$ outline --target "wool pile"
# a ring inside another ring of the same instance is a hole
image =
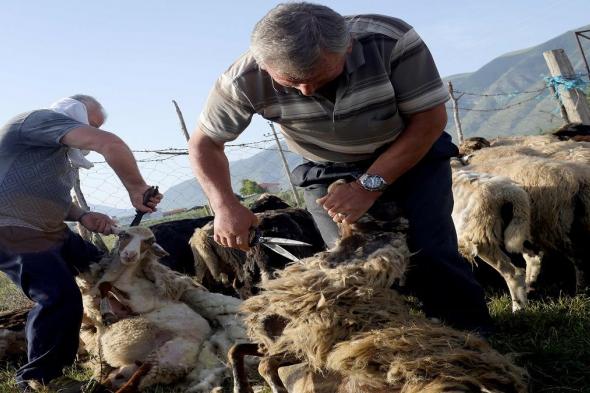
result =
[[[411,254],[406,243],[407,222],[401,218],[390,231],[366,233],[357,232],[345,239],[334,249],[290,265],[275,278],[263,284],[261,293],[245,301],[242,306],[250,338],[259,344],[261,352],[268,356],[288,358],[305,363],[312,372],[320,374],[339,374],[341,384],[331,391],[354,392],[396,391],[407,393],[420,392],[526,392],[525,371],[491,348],[486,341],[473,334],[458,331],[431,321],[411,310],[404,297],[391,287],[402,284]]]

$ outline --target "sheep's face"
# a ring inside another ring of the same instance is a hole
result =
[[[131,227],[125,230],[118,231],[118,247],[121,263],[126,264],[136,264],[149,254],[159,257],[169,255],[160,245],[155,242],[155,237],[153,233],[150,229],[142,227]]]

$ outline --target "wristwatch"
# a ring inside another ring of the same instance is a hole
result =
[[[357,179],[357,183],[364,189],[368,191],[379,192],[385,190],[389,185],[384,178],[378,175],[369,174],[365,173]]]

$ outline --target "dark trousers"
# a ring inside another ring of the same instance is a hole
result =
[[[417,253],[411,257],[405,288],[422,302],[424,311],[428,317],[436,317],[455,327],[468,330],[476,330],[485,334],[491,330],[491,319],[486,305],[482,288],[474,278],[470,266],[458,253],[457,238],[451,216],[453,204],[449,158],[456,154],[456,147],[452,144],[448,135],[444,134],[435,144],[426,157],[413,168],[397,180],[377,201],[392,200],[401,208],[403,214],[409,221],[408,244],[411,251]],[[304,197],[307,208],[313,216],[326,243],[329,247],[333,246],[339,235],[337,226],[322,207],[315,203],[316,199],[326,194],[328,184],[314,184],[305,188]]]
[[[90,243],[86,242],[79,236],[68,230],[63,241],[43,251],[16,253],[5,246],[0,254],[0,268],[35,304],[28,316],[26,328],[28,362],[17,371],[17,383],[23,387],[26,380],[37,380],[45,384],[61,374],[63,367],[71,365],[74,361],[78,349],[80,328],[83,312],[81,293],[73,277],[80,271],[86,270],[91,261],[98,261],[101,255],[100,251]]]

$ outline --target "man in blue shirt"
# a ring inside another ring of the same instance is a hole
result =
[[[77,95],[69,98],[82,117],[70,116],[51,109],[36,110],[21,114],[8,121],[0,130],[0,268],[35,304],[28,317],[26,329],[28,348],[28,362],[17,371],[17,382],[21,391],[32,391],[61,375],[63,367],[72,364],[78,349],[79,333],[83,312],[81,295],[73,276],[87,268],[90,262],[100,259],[100,251],[69,230],[64,221],[78,221],[90,231],[111,235],[114,222],[105,214],[84,211],[72,202],[70,194],[74,179],[74,168],[68,156],[68,150],[74,148],[94,151],[102,155],[121,180],[128,192],[132,205],[140,211],[152,212],[161,199],[161,195],[154,196],[147,205],[143,205],[143,195],[149,187],[142,177],[130,148],[115,134],[99,129],[107,117],[100,103],[90,96]]]

